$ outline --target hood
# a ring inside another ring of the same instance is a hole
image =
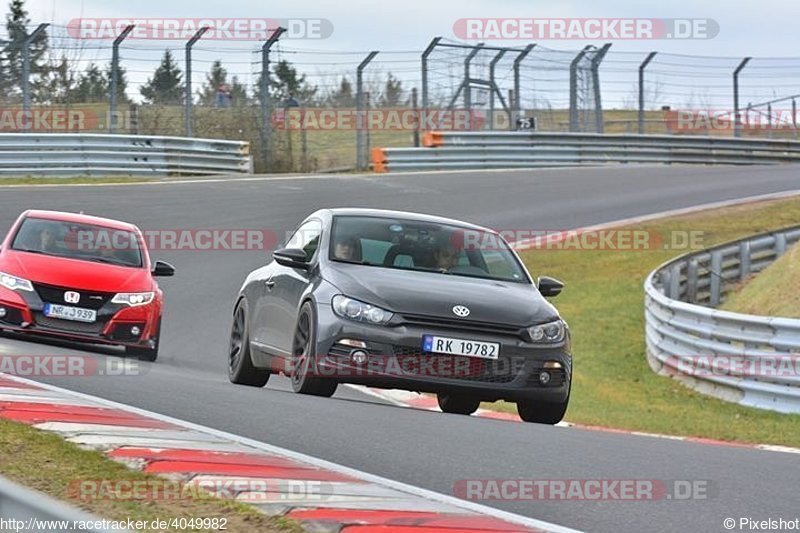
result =
[[[549,321],[559,316],[557,310],[542,297],[534,285],[528,284],[472,278],[445,274],[343,264],[328,264],[322,276],[347,296],[379,306],[396,313],[422,315],[453,319],[455,315],[452,310],[457,304],[470,308],[470,314],[466,321],[501,323],[522,327]]]
[[[12,275],[24,278],[35,283],[103,292],[140,292],[153,290],[150,273],[145,268],[133,268],[58,257],[6,250],[2,255],[0,270]]]

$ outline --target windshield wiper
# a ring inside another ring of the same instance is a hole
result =
[[[112,259],[100,257],[93,257],[89,258],[80,258],[82,259],[94,262],[97,262],[114,265],[121,266],[134,267],[130,263],[118,261]]]

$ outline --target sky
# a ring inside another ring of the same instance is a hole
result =
[[[316,82],[332,84],[343,73],[351,73],[367,51],[382,50],[373,66],[378,73],[389,70],[409,79],[409,84],[418,84],[419,54],[435,35],[455,40],[454,23],[462,18],[626,18],[649,18],[711,19],[720,29],[712,39],[608,40],[539,40],[539,45],[555,49],[578,50],[588,44],[600,45],[613,42],[607,61],[629,62],[631,74],[649,50],[657,50],[663,53],[730,57],[730,61],[720,61],[712,65],[720,69],[716,79],[741,57],[799,57],[797,23],[800,18],[800,2],[793,0],[740,1],[692,0],[647,1],[643,0],[565,0],[546,2],[527,0],[404,0],[400,2],[381,2],[374,0],[293,0],[289,2],[255,2],[251,0],[174,0],[169,2],[152,0],[122,1],[110,0],[27,0],[26,5],[33,23],[44,21],[64,25],[73,18],[177,18],[181,17],[202,18],[304,18],[327,19],[333,26],[332,36],[322,40],[283,40],[276,49],[280,58],[286,58],[300,65]],[[197,44],[197,70],[202,71],[216,58],[222,58],[229,70],[249,82],[259,68],[256,42],[240,43],[206,41]],[[149,42],[137,41],[124,53],[134,84],[144,81],[166,46],[173,48],[182,60],[183,42]],[[83,51],[81,59],[107,62],[110,49]],[[790,93],[791,87],[769,88],[765,85],[765,90],[751,96],[756,99]],[[520,40],[495,41],[486,44],[519,47],[528,43]],[[627,76],[616,90],[618,101],[626,97]],[[800,77],[800,62],[782,64]],[[676,89],[681,98],[695,98],[693,91]],[[455,74],[443,74],[442,83],[450,83]],[[757,76],[759,68],[751,69],[749,76]],[[683,75],[691,81],[693,73],[689,70]],[[677,80],[682,75],[672,71],[671,76]]]

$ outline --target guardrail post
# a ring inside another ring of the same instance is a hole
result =
[[[111,90],[109,108],[109,115],[108,119],[109,125],[109,133],[115,133],[117,125],[117,105],[118,83],[119,59],[119,47],[124,40],[134,29],[135,25],[127,25],[120,34],[114,41],[112,47],[111,78]]]
[[[185,134],[188,138],[193,136],[193,118],[192,114],[193,110],[192,79],[192,46],[209,30],[209,26],[204,26],[199,29],[187,43],[185,50],[185,88]]]
[[[680,276],[681,264],[674,264],[670,270],[670,275],[668,291],[668,296],[672,299],[680,300]]]
[[[270,91],[269,56],[271,47],[278,41],[281,35],[287,31],[284,27],[278,27],[272,34],[262,47],[262,72],[260,88],[261,92],[261,116],[262,114],[261,141],[262,159],[265,173],[271,170],[272,157],[271,159],[271,139],[272,129],[271,112],[272,112]]]
[[[640,135],[645,133],[645,113],[644,109],[645,105],[644,86],[644,71],[657,54],[657,52],[653,51],[648,54],[644,61],[640,64],[638,74],[638,131]]]
[[[593,46],[588,45],[580,51],[572,61],[570,65],[570,88],[569,86],[570,96],[569,123],[570,132],[574,132],[578,131],[578,90],[577,71],[580,61],[584,58],[586,54]]]
[[[367,121],[364,112],[363,75],[363,71],[379,52],[377,51],[372,51],[367,56],[359,65],[357,69],[356,117],[356,166],[357,170],[365,170],[367,167],[367,158],[364,129],[367,125]]]
[[[496,65],[509,50],[503,49],[491,60],[489,67],[490,82],[491,86],[490,90],[489,115],[490,129],[495,130],[495,93],[497,89],[497,86],[495,82],[495,75]]]
[[[428,81],[428,58],[442,39],[442,37],[436,37],[430,43],[421,56],[421,70],[422,78],[421,76],[422,94],[422,109],[423,117],[427,115],[429,106]]]
[[[33,42],[50,24],[44,23],[38,26],[22,43],[22,81],[21,79],[23,98],[23,110],[24,116],[29,117],[31,104],[30,85],[30,48]]]
[[[710,278],[710,305],[714,307],[718,306],[721,301],[722,262],[723,257],[721,251],[711,251]]]
[[[745,57],[738,65],[733,74],[733,88],[734,110],[734,137],[741,137],[741,121],[739,101],[739,75],[741,71],[751,59],[751,57]]]
[[[591,67],[593,86],[595,109],[596,133],[604,133],[604,128],[603,113],[601,97],[601,90],[599,78],[599,66],[611,46],[611,43],[607,43],[591,58]]]
[[[786,236],[784,233],[780,233],[775,236],[775,248],[776,258],[777,258],[785,254],[787,246]]]
[[[514,77],[514,98],[512,102],[513,108],[513,114],[509,126],[511,130],[515,129],[517,120],[521,117],[521,86],[520,71],[522,62],[536,46],[535,44],[530,44],[515,58],[513,67]]]
[[[741,281],[745,280],[747,276],[751,273],[751,247],[749,241],[745,241],[740,244],[739,251],[739,276]]]
[[[691,303],[697,303],[698,269],[698,260],[694,258],[687,263],[687,289],[686,296],[684,301]]]

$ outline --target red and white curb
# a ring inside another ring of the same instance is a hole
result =
[[[670,435],[579,424],[563,421],[555,425],[560,427],[644,437],[664,439],[708,445],[753,449],[776,452],[800,454],[800,449],[786,446],[762,444],[753,444],[724,441],[700,437]],[[441,412],[435,396],[399,390],[387,390],[367,387],[359,385],[348,385],[363,393],[388,402],[396,406],[437,412]],[[498,420],[522,423],[521,419],[516,414],[494,411],[480,408],[473,416]]]
[[[104,452],[109,458],[124,463],[130,468],[203,487],[223,486],[250,487],[250,491],[235,494],[237,499],[254,505],[266,514],[284,516],[299,521],[308,531],[346,533],[480,533],[575,532],[568,528],[510,513],[394,481],[260,442],[125,405],[9,375],[0,374],[0,418],[25,423],[60,435],[67,440],[83,447]],[[313,495],[291,492],[291,486],[315,481],[317,490]],[[257,495],[251,491],[263,487]]]

